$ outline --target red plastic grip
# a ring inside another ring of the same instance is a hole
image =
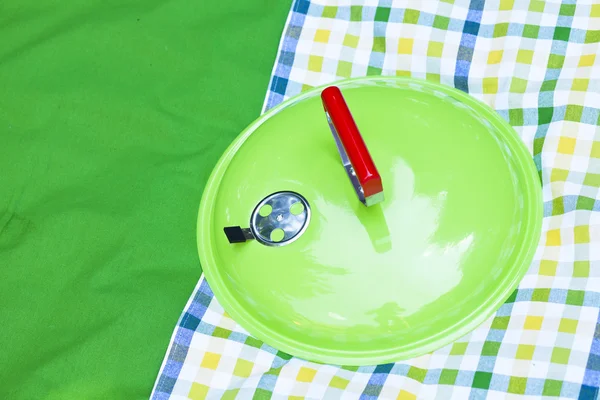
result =
[[[331,86],[324,89],[321,94],[322,101],[326,112],[329,114],[330,119],[345,150],[355,172],[358,180],[363,189],[365,198],[372,196],[383,191],[382,180],[356,124],[344,98],[339,88],[335,86]]]

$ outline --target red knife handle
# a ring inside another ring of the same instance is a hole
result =
[[[383,192],[382,180],[365,143],[343,96],[339,88],[335,86],[329,86],[322,91],[321,96],[325,112],[328,114],[333,133],[338,137],[345,151],[364,193],[366,199]]]

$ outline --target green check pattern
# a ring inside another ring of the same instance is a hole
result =
[[[365,399],[490,399],[523,398],[598,399],[600,383],[600,108],[600,5],[573,1],[459,0],[453,1],[295,0],[288,19],[265,102],[265,110],[307,89],[345,78],[372,75],[412,76],[456,87],[489,104],[514,127],[530,150],[543,184],[544,216],[542,238],[531,266],[520,286],[489,321],[456,342],[430,354],[404,362],[360,368],[316,364],[288,356],[251,337],[225,313],[203,279],[199,283],[178,324],[152,395],[156,399],[252,398]]]

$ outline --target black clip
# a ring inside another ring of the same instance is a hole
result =
[[[254,236],[249,228],[242,228],[239,226],[234,226],[230,227],[225,227],[224,230],[228,240],[231,243],[242,243],[248,240],[253,240]]]

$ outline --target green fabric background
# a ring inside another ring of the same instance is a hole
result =
[[[0,2],[0,277],[0,398],[19,399],[135,399],[149,396],[176,322],[201,273],[196,250],[195,223],[201,192],[210,172],[223,150],[246,125],[259,115],[290,1],[120,0],[7,0]]]

